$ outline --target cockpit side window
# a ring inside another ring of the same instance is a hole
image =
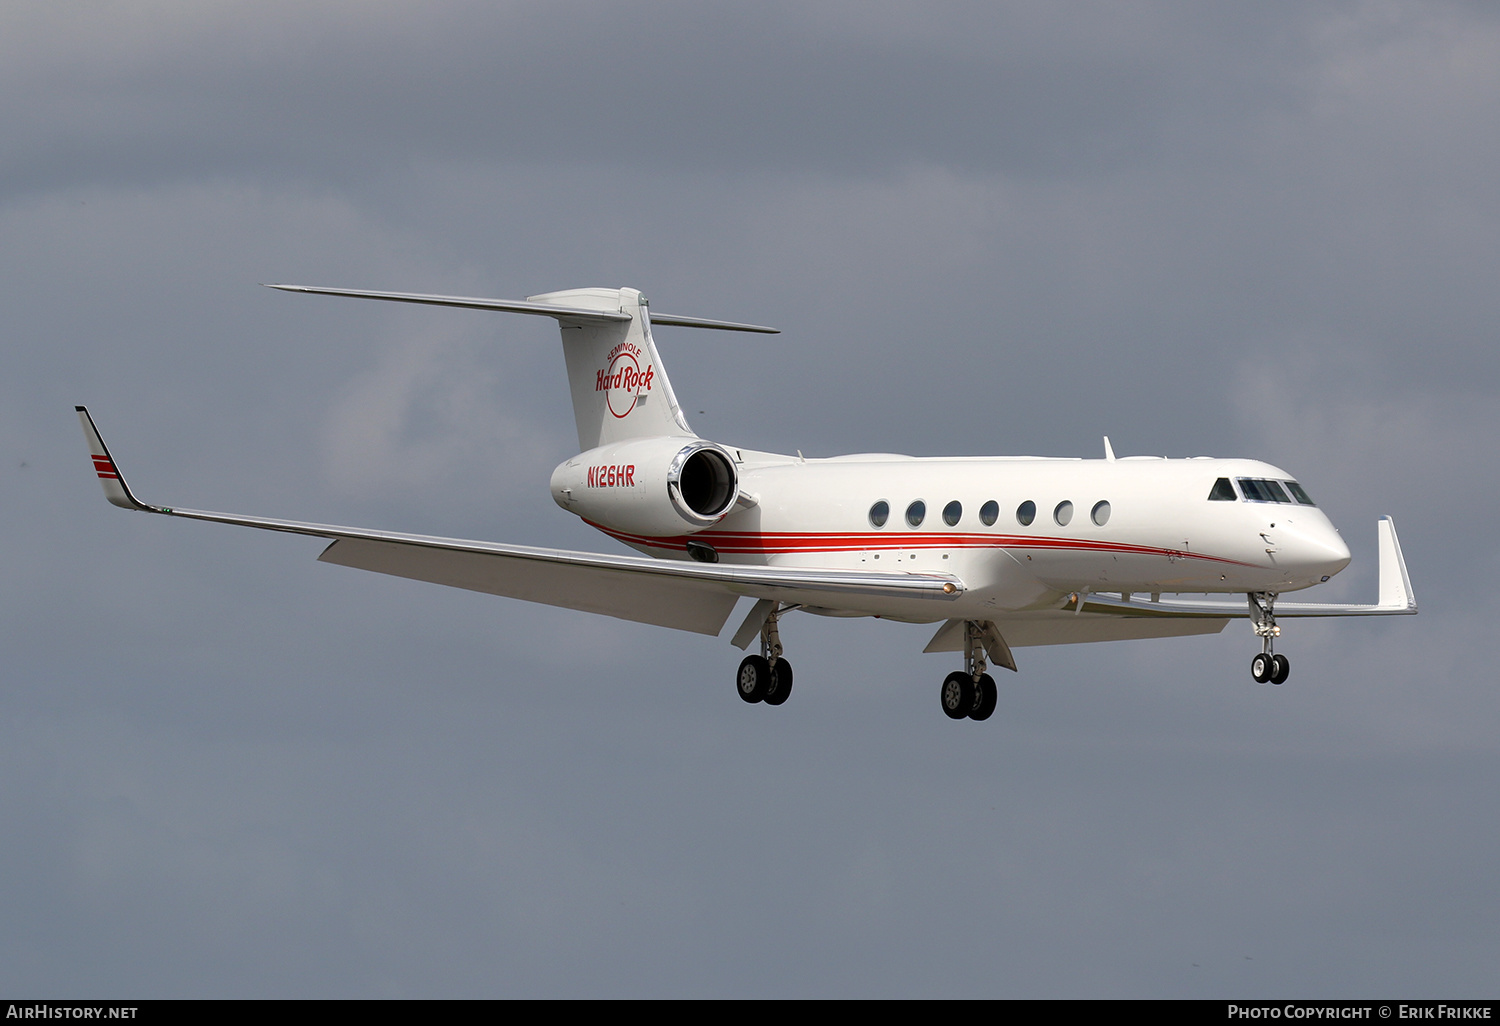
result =
[[[1208,499],[1212,501],[1237,501],[1238,497],[1233,486],[1228,478],[1220,477],[1214,484]]]
[[[1316,506],[1316,504],[1298,482],[1294,481],[1286,481],[1285,485],[1299,504],[1310,506]]]

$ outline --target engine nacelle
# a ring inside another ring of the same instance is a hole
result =
[[[658,437],[623,441],[584,452],[556,467],[551,478],[551,493],[559,506],[599,525],[627,533],[657,537],[690,534],[713,526],[733,509],[739,497],[739,474],[732,455],[724,448],[707,440],[678,437]]]

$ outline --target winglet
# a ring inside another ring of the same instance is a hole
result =
[[[123,508],[151,512],[166,512],[168,511],[141,503],[133,496],[85,406],[76,406],[96,472],[109,502]]]
[[[1378,533],[1378,604],[1381,608],[1398,609],[1415,613],[1417,606],[1407,569],[1392,518],[1388,516],[1382,516],[1377,523]]]

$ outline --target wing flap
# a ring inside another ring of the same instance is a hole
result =
[[[1060,612],[1039,613],[998,620],[997,626],[1012,647],[1026,647],[1187,636],[1219,633],[1228,625],[1228,618],[1203,616],[1163,618],[1151,618],[1091,614],[1086,604],[1084,613]]]
[[[619,568],[399,542],[344,537],[336,540],[317,558],[322,562],[464,589],[710,635],[718,635],[740,597],[716,581],[699,581],[640,573],[632,568]]]
[[[1080,616],[1065,610],[1047,610],[1012,615],[986,624],[985,647],[993,664],[1016,670],[1010,648],[1186,636],[1217,633],[1226,627],[1229,619],[1204,617],[1180,618],[1146,618],[1084,613]],[[964,651],[964,620],[952,619],[940,627],[923,651],[927,653]]]

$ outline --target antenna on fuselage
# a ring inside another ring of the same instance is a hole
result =
[[[1108,436],[1103,436],[1103,441],[1105,453],[1105,459],[1112,462],[1117,459],[1113,450]]]

